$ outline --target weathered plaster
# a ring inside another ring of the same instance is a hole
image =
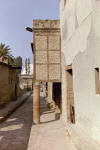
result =
[[[87,44],[87,39],[90,32],[91,26],[91,14],[93,11],[92,1],[91,0],[87,1],[87,0],[82,1],[76,0],[72,0],[68,1],[64,9],[63,5],[62,7],[63,3],[61,1],[61,16],[62,40],[62,50],[66,58],[66,64],[69,65],[73,62],[74,57],[80,52],[82,51],[82,52],[86,50]],[[80,7],[80,5],[82,6],[84,7]],[[88,27],[87,25],[88,23]]]
[[[62,62],[62,98],[63,111],[62,113],[64,122],[66,119],[66,111],[67,107],[66,103],[67,99],[66,97],[67,93],[66,94],[67,86],[66,77],[66,73],[64,69],[65,65],[68,65],[72,63],[73,73],[73,82],[74,94],[75,108],[76,126],[80,126],[87,134],[95,139],[100,142],[100,95],[97,95],[95,89],[95,73],[94,68],[99,67],[100,69],[100,1],[96,1],[92,0],[92,12],[83,20],[81,24],[79,24],[69,39],[68,40],[69,35],[68,31],[67,24],[70,21],[67,18],[64,8],[61,7],[61,18],[61,28],[62,34],[61,32],[62,38],[62,52],[65,58],[64,62]],[[70,0],[73,4],[75,1]],[[66,5],[65,10],[68,6]]]

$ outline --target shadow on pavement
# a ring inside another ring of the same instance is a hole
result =
[[[30,137],[30,133],[32,124],[33,114],[33,99],[31,95],[28,100],[18,109],[10,116],[7,120],[0,124],[0,150],[27,150],[29,138]]]

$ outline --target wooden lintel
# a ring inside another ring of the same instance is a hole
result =
[[[72,69],[72,65],[69,65],[65,67],[65,69],[66,71]]]

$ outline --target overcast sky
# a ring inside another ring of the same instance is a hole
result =
[[[22,56],[24,61],[26,57],[29,57],[32,61],[32,55],[31,50],[30,43],[32,40],[32,33],[26,32],[25,27],[28,26],[32,27],[32,20],[35,19],[59,19],[59,0],[0,0],[0,42],[2,42],[11,47],[13,55],[16,57],[17,56]]]

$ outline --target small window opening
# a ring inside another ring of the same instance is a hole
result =
[[[64,0],[64,7],[66,4],[66,0]]]
[[[95,68],[95,84],[96,94],[100,94],[100,84],[99,81],[100,83],[99,78],[99,68]]]
[[[46,98],[48,95],[48,83],[46,81]]]
[[[68,116],[68,121],[69,121],[74,124],[75,124],[75,112],[74,99],[74,95],[73,82],[73,73],[72,69],[68,69],[67,72],[67,116],[68,114],[67,118]]]

